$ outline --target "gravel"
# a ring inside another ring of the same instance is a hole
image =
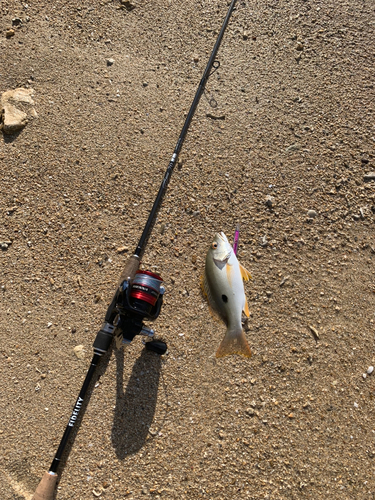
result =
[[[372,2],[261,2],[239,2],[217,55],[221,66],[211,75],[184,144],[180,164],[173,173],[141,266],[161,275],[166,288],[163,310],[152,326],[169,347],[164,357],[145,350],[139,337],[124,351],[113,350],[99,365],[90,398],[60,476],[56,500],[93,499],[94,492],[107,500],[151,498],[178,499],[366,499],[374,497],[374,376],[366,373],[366,366],[374,365],[375,278],[374,263],[375,182],[367,178],[374,168],[374,48]],[[15,135],[3,136],[0,149],[1,215],[0,241],[13,243],[0,253],[1,403],[0,499],[29,498],[54,456],[89,366],[92,346],[126,261],[136,246],[226,12],[227,3],[189,0],[49,2],[38,0],[29,3],[1,0],[0,94],[20,87],[33,89],[37,116]],[[226,328],[211,316],[199,289],[205,256],[215,231],[223,231],[232,239],[238,222],[241,228],[237,257],[254,277],[244,285],[251,315],[243,326],[254,356],[249,360],[234,357],[217,360],[214,355]],[[15,17],[23,21],[7,39]],[[74,355],[74,347],[83,346],[84,360]],[[271,208],[265,204],[268,195],[276,199]],[[320,214],[313,219],[307,216],[308,209]]]

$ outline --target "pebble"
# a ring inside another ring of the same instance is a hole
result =
[[[309,218],[313,218],[317,217],[318,214],[317,213],[315,210],[311,210],[311,209],[307,211],[307,215]]]
[[[260,238],[260,244],[262,247],[266,247],[268,244],[267,238],[268,237],[264,236]]]
[[[270,208],[272,208],[274,205],[274,199],[275,201],[274,197],[273,197],[269,195],[267,195],[266,198],[265,204]]]
[[[374,368],[373,366],[369,366],[369,368],[367,370],[367,374],[370,374],[368,375],[372,374],[372,373],[374,369]]]
[[[123,246],[116,249],[117,254],[118,253],[122,253],[127,252],[129,251],[129,247],[125,246]]]
[[[289,146],[285,149],[285,153],[286,152],[298,151],[300,149],[300,145],[298,143],[294,143],[296,144],[293,144]]]
[[[85,355],[84,347],[83,345],[79,345],[75,347],[74,348],[73,350],[78,359],[84,359]]]
[[[371,181],[375,181],[375,172],[371,172],[365,175],[364,176],[364,181],[367,182]]]
[[[15,30],[11,29],[8,29],[6,32],[6,38],[8,38],[8,39],[14,36],[15,34]]]
[[[366,379],[367,375],[368,374],[364,373],[362,375],[363,379]]]
[[[114,64],[115,60],[112,58],[108,58],[106,62],[107,62],[107,66],[112,66]]]
[[[15,88],[17,89],[4,92],[1,96],[1,106],[3,110],[3,132],[7,134],[12,134],[22,129],[28,122],[28,114],[17,108],[15,104],[20,103],[29,105],[29,115],[33,117],[37,116],[35,109],[30,107],[34,104],[32,97],[34,92],[33,89]]]
[[[135,8],[135,4],[134,6],[129,0],[121,0],[121,4],[129,11],[133,10]]]

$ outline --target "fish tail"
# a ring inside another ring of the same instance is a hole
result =
[[[220,345],[216,353],[217,358],[224,357],[230,355],[236,354],[241,355],[247,357],[251,357],[251,351],[245,336],[244,332],[242,328],[238,330],[232,330],[228,329],[223,340]]]

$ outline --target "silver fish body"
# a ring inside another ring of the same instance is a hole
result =
[[[244,290],[243,279],[247,280],[252,277],[249,272],[242,266],[240,265],[234,252],[224,233],[217,233],[207,253],[203,281],[203,291],[207,298],[209,304],[213,311],[217,313],[227,326],[226,334],[217,351],[216,356],[221,357],[233,354],[239,354],[247,357],[251,357],[251,352],[242,328],[242,311],[249,317],[249,312]]]

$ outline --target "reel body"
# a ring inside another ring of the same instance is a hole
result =
[[[133,280],[124,280],[119,287],[119,291],[116,302],[116,307],[117,315],[113,323],[115,328],[114,333],[118,345],[131,343],[133,339],[136,335],[143,335],[149,337],[154,337],[154,331],[144,325],[143,320],[154,321],[160,314],[165,289],[162,284],[163,280],[160,276],[150,271],[138,270]],[[166,345],[158,340],[158,344],[164,344],[158,348],[166,352]]]

